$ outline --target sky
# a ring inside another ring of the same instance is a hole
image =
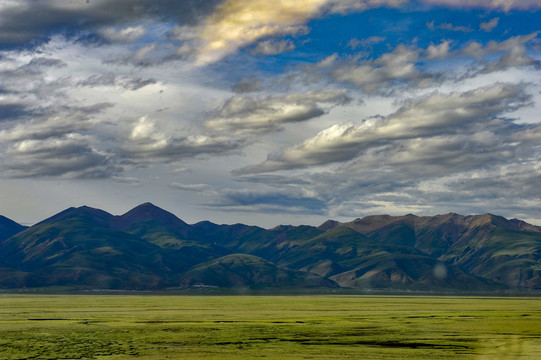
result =
[[[29,226],[68,207],[87,205],[119,215],[142,203],[150,201],[188,222],[242,223],[270,227],[280,224],[320,224],[329,219],[344,221],[375,214],[427,216],[452,212],[465,215],[490,213],[541,224],[541,0],[100,0],[0,0],[0,214]]]

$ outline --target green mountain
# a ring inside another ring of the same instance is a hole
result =
[[[371,216],[345,223],[330,220],[318,227],[283,225],[270,229],[240,224],[219,225],[206,221],[191,225],[153,204],[145,203],[120,216],[115,216],[101,210],[88,207],[70,208],[27,229],[0,216],[0,288],[60,286],[83,289],[124,289],[147,290],[199,286],[267,288],[290,288],[339,287],[361,289],[446,290],[541,289],[541,228],[516,219],[510,220],[490,214],[471,216],[452,214],[424,217],[409,215],[396,217],[385,215]]]
[[[27,229],[0,243],[0,260],[6,267],[27,273],[42,286],[77,286],[84,287],[140,289],[147,288],[159,288],[164,286],[168,268],[164,263],[158,246],[149,243],[127,233],[109,229],[107,225],[112,215],[90,208],[85,207],[70,209]],[[0,286],[8,286],[11,279],[1,278]]]
[[[306,271],[330,278],[341,286],[366,289],[371,288],[433,288],[446,288],[465,289],[486,288],[486,282],[468,274],[456,267],[433,258],[414,248],[400,243],[382,243],[371,239],[347,227],[339,227],[323,232],[319,229],[308,231],[311,236],[306,234],[307,229],[301,232],[304,236],[283,236],[294,231],[289,228],[273,242],[267,242],[261,255],[280,265],[299,270]],[[318,231],[314,237],[313,231]],[[299,227],[294,229],[299,232]]]
[[[260,288],[306,288],[339,287],[336,283],[326,278],[310,272],[298,271],[278,266],[273,263],[252,255],[244,254],[233,254],[198,265],[189,271],[183,274],[180,281],[182,285],[195,286],[241,287]]]
[[[400,217],[382,216],[372,216],[337,225],[341,227],[347,227],[365,235],[370,239],[383,243],[398,243],[407,244],[439,260],[447,262],[462,269],[468,273],[491,282],[511,287],[533,288],[537,289],[541,288],[541,228],[516,219],[510,220],[492,214],[465,216],[451,213],[432,217],[420,217],[409,215]]]
[[[189,225],[174,215],[150,203],[146,203],[136,207],[123,215],[114,217],[109,224],[111,228],[123,231],[149,243],[160,247],[164,262],[174,274],[180,273],[199,263],[211,260],[232,253],[227,249],[206,241],[207,236],[195,228]]]

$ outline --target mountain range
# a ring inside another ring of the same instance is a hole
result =
[[[363,290],[393,289],[402,290],[504,291],[510,289],[541,290],[541,228],[516,219],[510,220],[491,214],[465,216],[452,213],[434,216],[370,216],[343,223],[330,220],[317,227],[283,225],[270,229],[240,224],[220,225],[207,221],[189,225],[172,214],[150,203],[145,203],[120,216],[86,206],[67,209],[30,227],[23,226],[0,215],[0,288],[59,287],[78,289],[156,290],[200,287],[297,289],[348,288]]]

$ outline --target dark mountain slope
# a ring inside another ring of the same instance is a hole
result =
[[[436,257],[443,254],[456,242],[460,239],[471,239],[473,235],[490,231],[491,227],[496,227],[517,232],[527,231],[541,233],[541,227],[534,226],[518,220],[508,220],[502,217],[489,214],[466,216],[450,213],[443,215],[438,215],[430,217],[418,217],[414,215],[408,215],[395,217],[387,215],[370,216],[347,223],[341,223],[339,227],[348,227],[374,240],[383,242],[413,246],[426,253]]]
[[[490,223],[477,223],[462,238],[453,244],[441,258],[461,267],[472,274],[512,287],[541,288],[541,234],[537,232],[521,232],[500,227]]]
[[[93,286],[108,288],[156,288],[164,285],[164,276],[168,271],[158,247],[129,234],[105,228],[100,218],[96,221],[94,209],[80,208],[75,211],[56,217],[57,221],[48,220],[25,230],[1,243],[0,248],[0,262],[6,267],[34,274],[34,278],[40,278],[40,286],[56,285]],[[0,282],[6,282],[4,277]]]
[[[204,234],[205,240],[210,243],[213,243],[218,245],[232,247],[236,238],[240,237],[244,233],[248,231],[253,231],[262,230],[262,228],[255,226],[250,226],[242,224],[226,225],[218,225],[208,221],[203,221],[192,225],[192,228],[197,230]]]
[[[275,288],[328,287],[335,288],[339,286],[332,281],[315,274],[283,268],[261,258],[252,255],[242,254],[232,254],[197,266],[183,275],[181,279],[181,284],[186,285],[201,285],[225,287]]]
[[[511,220],[490,214],[466,216],[451,213],[431,217],[378,215],[343,223],[330,220],[318,227],[283,225],[268,229],[240,224],[230,225],[217,225],[207,221],[189,225],[174,215],[149,203],[145,203],[120,216],[114,216],[104,211],[88,207],[70,208],[26,229],[15,223],[0,218],[0,224],[15,225],[14,235],[0,240],[0,287],[63,286],[83,288],[136,289],[157,289],[169,287],[200,285],[236,287],[326,287],[339,286],[366,289],[411,289],[418,290],[447,289],[464,290],[514,288],[541,289],[541,228],[515,219]]]
[[[342,286],[360,288],[428,288],[432,287],[465,289],[477,287],[485,287],[486,283],[465,273],[455,266],[443,263],[410,246],[400,244],[384,243],[371,239],[349,228],[339,227],[330,230],[313,238],[301,240],[295,240],[281,246],[281,250],[269,259],[278,264],[292,268],[316,273],[330,278]]]
[[[339,225],[355,230],[373,240],[384,243],[410,245],[432,257],[452,264],[475,276],[507,286],[531,288],[541,288],[541,228],[518,220],[508,220],[502,217],[490,214],[466,216],[451,213],[429,217],[420,217],[409,215],[400,217],[382,216],[372,216]]]
[[[232,253],[227,249],[208,242],[206,234],[189,225],[174,215],[150,203],[140,205],[121,216],[116,217],[111,224],[112,228],[123,231],[147,242],[160,247],[164,256],[164,263],[175,273],[182,272],[196,264],[220,257]]]
[[[231,250],[232,252],[243,253],[247,253],[269,259],[291,240],[295,240],[308,239],[324,232],[312,226],[290,226],[281,225],[269,230],[254,226],[249,226],[240,224],[230,225],[216,225],[209,222],[202,222],[194,225],[198,230],[208,231],[205,236],[207,241]]]
[[[17,223],[14,221],[6,217],[0,215],[0,241],[4,240],[24,230],[26,227]]]
[[[281,253],[283,249],[290,247],[292,243],[315,237],[323,233],[323,231],[311,226],[300,225],[302,226],[279,226],[269,230],[255,234],[246,233],[237,238],[241,244],[237,249],[243,252],[253,254],[269,260],[274,259]]]

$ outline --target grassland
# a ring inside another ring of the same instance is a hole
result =
[[[541,298],[426,297],[400,296],[197,296],[43,295],[0,295],[0,359],[257,359],[541,359]]]

